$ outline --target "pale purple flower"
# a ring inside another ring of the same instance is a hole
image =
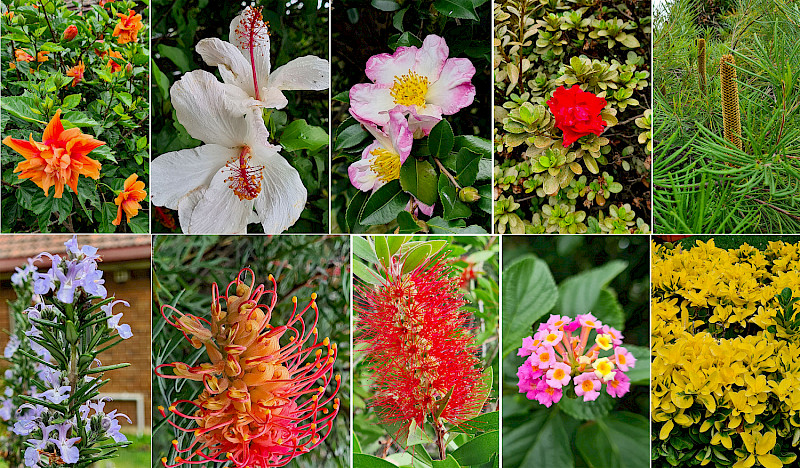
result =
[[[117,410],[114,410],[109,413],[104,415],[101,421],[101,428],[105,431],[107,436],[112,438],[117,442],[126,442],[127,440],[126,436],[120,432],[121,426],[118,421],[117,418],[123,417],[127,419],[130,424],[131,422],[130,418],[126,415],[122,413],[117,413]]]
[[[39,427],[38,420],[46,408],[40,405],[26,404],[22,404],[16,412],[17,419],[11,431],[18,435],[28,435]]]
[[[11,283],[17,286],[22,286],[24,282],[30,279],[33,274],[37,272],[37,268],[33,264],[33,259],[28,257],[26,266],[22,269],[18,267],[15,268],[15,273],[11,277]]]
[[[48,390],[47,390],[41,394],[41,397],[48,401],[52,403],[59,404],[65,401],[69,398],[69,394],[71,390],[71,386],[57,386]]]
[[[79,459],[79,449],[73,445],[82,438],[78,437],[70,438],[67,437],[68,430],[72,429],[72,424],[68,422],[66,422],[52,426],[48,426],[48,431],[53,428],[57,429],[59,435],[58,438],[50,438],[49,441],[56,444],[60,451],[62,460],[66,463],[76,463]]]
[[[31,447],[27,447],[24,454],[24,458],[25,466],[30,467],[38,467],[41,460],[39,450],[44,450],[49,442],[50,442],[49,435],[53,428],[53,426],[49,426],[45,427],[42,427],[42,437],[38,439],[33,438],[26,441],[34,446]]]
[[[389,124],[389,110],[399,110],[414,117],[408,122],[413,126],[419,123],[424,134],[428,134],[435,121],[441,120],[443,115],[451,115],[472,104],[475,96],[475,87],[470,83],[476,69],[467,58],[449,58],[449,49],[444,39],[435,35],[427,35],[421,47],[398,47],[393,54],[381,54],[373,56],[367,61],[365,73],[372,82],[354,85],[350,91],[350,112],[359,121],[379,126]]]
[[[101,257],[97,254],[98,248],[89,245],[85,245],[81,248],[79,248],[76,234],[75,236],[64,244],[67,249],[68,256],[74,259],[95,261]]]
[[[114,305],[120,303],[128,307],[130,307],[128,302],[121,300],[117,300],[100,307],[108,316],[107,323],[108,327],[116,330],[122,339],[127,339],[133,336],[130,326],[126,324],[119,325],[119,322],[123,315],[123,313],[113,314],[112,309]]]
[[[21,343],[20,339],[15,335],[11,335],[7,344],[4,350],[4,357],[9,360],[16,352],[19,347]]]

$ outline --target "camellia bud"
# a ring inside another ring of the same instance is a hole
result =
[[[471,203],[476,201],[480,199],[480,195],[477,189],[473,187],[465,187],[460,190],[459,195],[459,199],[463,202],[467,203]]]
[[[76,343],[78,338],[77,331],[74,324],[71,320],[67,320],[66,325],[66,329],[65,333],[68,342],[73,345]]]
[[[76,36],[78,32],[77,26],[73,25],[69,25],[65,30],[62,37],[62,40],[66,42],[72,41]]]

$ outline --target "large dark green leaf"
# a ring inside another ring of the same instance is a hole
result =
[[[456,157],[456,169],[457,173],[456,178],[463,187],[470,186],[477,180],[478,168],[481,156],[477,153],[463,147],[458,153]]]
[[[478,21],[479,18],[475,10],[474,5],[472,0],[434,0],[434,6],[440,13],[450,17]]]
[[[400,188],[400,184],[398,180],[394,180],[385,185],[372,194],[365,204],[361,216],[361,224],[368,225],[385,224],[395,220],[400,212],[404,210],[410,200],[410,196]]]
[[[369,196],[367,192],[358,191],[348,205],[346,211],[345,216],[348,232],[354,233],[355,232],[359,232],[359,220],[363,211],[364,206]]]
[[[602,266],[585,271],[567,279],[559,285],[560,300],[557,308],[563,314],[574,318],[577,315],[591,312],[593,307],[597,302],[601,292],[611,281],[627,267],[627,262],[619,260],[614,260]]]
[[[489,462],[494,454],[499,451],[499,431],[492,431],[480,435],[473,438],[462,445],[451,454],[457,460],[459,464],[463,466],[478,465]]]
[[[650,461],[650,449],[649,420],[643,416],[628,412],[615,412],[609,414],[605,417],[581,426],[574,441],[580,454],[591,468],[636,468],[648,466]]]
[[[648,347],[639,346],[623,343],[623,345],[636,359],[635,366],[627,371],[626,374],[630,379],[632,384],[645,385],[649,385],[650,381],[650,352]]]
[[[546,467],[571,468],[575,466],[572,452],[569,442],[569,436],[565,428],[560,411],[550,409],[536,412],[530,421],[503,435],[503,468],[532,467]]]
[[[622,331],[625,324],[625,316],[622,307],[617,298],[616,294],[608,288],[603,288],[600,292],[597,300],[591,310],[596,317],[605,324],[609,325]]]
[[[548,266],[542,259],[527,257],[516,262],[504,271],[503,278],[503,356],[507,356],[511,351],[520,347],[522,338],[531,334],[531,327],[534,322],[551,310],[558,300],[559,292]]]
[[[400,170],[400,181],[402,189],[411,194],[423,203],[430,206],[434,204],[438,199],[437,192],[437,177],[436,172],[431,164],[427,161],[421,161],[414,158],[409,158],[402,166]]]
[[[454,144],[454,137],[451,125],[448,121],[443,119],[433,127],[429,135],[428,141],[428,145],[431,155],[439,159],[446,157],[452,149]]]
[[[558,404],[559,408],[569,415],[580,420],[585,420],[596,419],[605,416],[614,407],[615,401],[611,396],[606,393],[604,389],[600,389],[600,397],[593,401],[585,402],[581,396],[575,399],[563,397]]]
[[[465,204],[458,199],[456,189],[450,180],[443,174],[439,174],[438,189],[443,209],[443,215],[444,219],[449,221],[460,218],[468,218],[472,213],[471,209]]]

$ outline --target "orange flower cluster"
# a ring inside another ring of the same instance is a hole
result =
[[[167,467],[175,467],[184,463],[202,465],[214,462],[229,462],[237,468],[261,468],[286,465],[294,458],[318,446],[329,434],[339,407],[339,399],[335,397],[341,385],[340,375],[334,375],[333,366],[338,351],[328,338],[319,341],[317,327],[319,313],[313,293],[311,303],[298,312],[297,297],[293,298],[294,310],[286,324],[271,325],[272,312],[277,302],[277,284],[270,274],[271,289],[255,284],[255,274],[247,267],[226,288],[223,308],[216,282],[212,288],[211,321],[180,312],[168,305],[162,308],[162,314],[169,324],[179,329],[196,349],[204,346],[211,362],[192,367],[182,362],[163,364],[154,369],[158,376],[171,379],[188,379],[202,382],[204,389],[195,400],[180,400],[171,404],[167,410],[159,406],[160,413],[167,418],[167,412],[190,421],[188,428],[168,420],[176,429],[195,435],[189,447],[179,449],[177,440],[172,443],[180,454],[170,465],[165,457],[161,462]],[[334,380],[336,389],[326,396],[325,389]],[[313,323],[304,319],[307,312],[313,312]],[[173,310],[172,321],[164,313],[165,309]],[[262,295],[269,299],[269,304],[260,304]],[[163,368],[172,368],[172,373],[164,375]],[[244,280],[248,275],[253,279],[248,285]]]
[[[73,78],[71,86],[74,87],[83,80],[85,71],[85,66],[82,60],[81,60],[78,65],[74,66],[67,70],[66,75]]]
[[[76,193],[79,175],[99,179],[101,164],[97,161],[90,158],[86,154],[105,143],[81,132],[79,128],[64,129],[60,118],[61,112],[60,108],[48,124],[43,134],[41,143],[34,140],[31,134],[29,141],[7,137],[2,142],[22,155],[26,159],[16,166],[14,173],[20,172],[19,180],[30,179],[45,192],[45,196],[49,196],[49,187],[55,186],[54,198],[62,198],[65,183]]]
[[[145,185],[143,181],[137,181],[138,175],[134,173],[125,180],[123,190],[115,199],[115,203],[118,207],[117,215],[112,224],[117,226],[121,223],[122,213],[124,210],[129,224],[132,217],[137,215],[141,206],[140,202],[144,200],[147,194],[144,190]]]
[[[136,14],[134,10],[129,10],[128,16],[122,13],[117,13],[117,15],[120,19],[119,23],[117,24],[113,33],[113,37],[116,37],[118,44],[123,45],[132,42],[136,42],[138,33],[143,28],[142,15]]]

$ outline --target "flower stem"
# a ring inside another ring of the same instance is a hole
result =
[[[436,443],[439,453],[440,460],[446,460],[446,443],[445,441],[446,431],[443,424],[440,419],[434,419],[434,426],[436,438]]]

